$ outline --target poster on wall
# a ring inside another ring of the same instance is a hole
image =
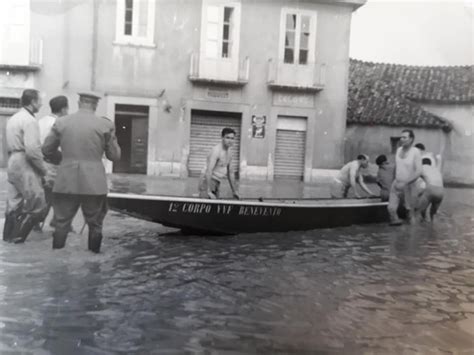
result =
[[[252,115],[252,137],[255,138],[264,138],[265,136],[265,132],[266,116],[264,115]]]

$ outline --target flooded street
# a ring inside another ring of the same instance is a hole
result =
[[[403,226],[399,228],[377,225],[281,234],[240,235],[229,237],[184,237],[160,226],[110,212],[105,223],[103,253],[98,256],[88,252],[86,234],[79,236],[83,218],[75,218],[75,233],[69,236],[65,250],[51,251],[51,227],[46,227],[44,233],[33,233],[24,245],[0,244],[0,354],[262,354],[306,353],[311,354],[471,354],[474,348],[474,189],[449,189],[438,219],[433,225]],[[1,211],[3,216],[4,196],[2,192]]]

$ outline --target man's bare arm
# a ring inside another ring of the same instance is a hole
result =
[[[357,184],[357,176],[359,167],[352,164],[351,165],[349,173],[350,179],[350,184],[353,189],[354,193],[354,195],[358,198],[360,197],[359,192],[358,194],[356,186]]]
[[[360,173],[358,177],[359,184],[364,191],[371,196],[375,196],[375,194],[367,187],[365,183],[362,175]]]
[[[216,165],[218,158],[219,154],[218,150],[217,150],[213,148],[210,156],[207,168],[205,175],[207,189],[207,193],[209,197],[217,198],[213,194],[211,190],[211,183],[212,173]]]
[[[422,172],[422,160],[420,152],[416,149],[415,155],[414,158],[414,173],[412,179],[406,184],[410,184],[414,182],[421,176]]]
[[[228,178],[231,189],[234,197],[238,199],[240,198],[238,191],[238,190],[235,179],[235,173],[233,168],[230,162],[229,161],[227,172],[228,170]]]

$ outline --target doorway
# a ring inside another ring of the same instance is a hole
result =
[[[115,104],[115,122],[117,139],[121,149],[121,157],[120,161],[114,163],[113,168],[113,172],[118,173],[125,173],[146,174],[147,170],[148,125],[149,113],[149,106],[135,105]]]

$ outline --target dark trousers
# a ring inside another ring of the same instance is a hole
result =
[[[106,195],[84,195],[72,194],[54,193],[53,200],[53,206],[56,224],[53,236],[53,248],[60,248],[64,247],[65,242],[67,235],[70,230],[72,221],[80,206],[89,229],[89,243],[93,239],[102,239],[102,225],[108,209]],[[99,247],[100,249],[100,240]]]

